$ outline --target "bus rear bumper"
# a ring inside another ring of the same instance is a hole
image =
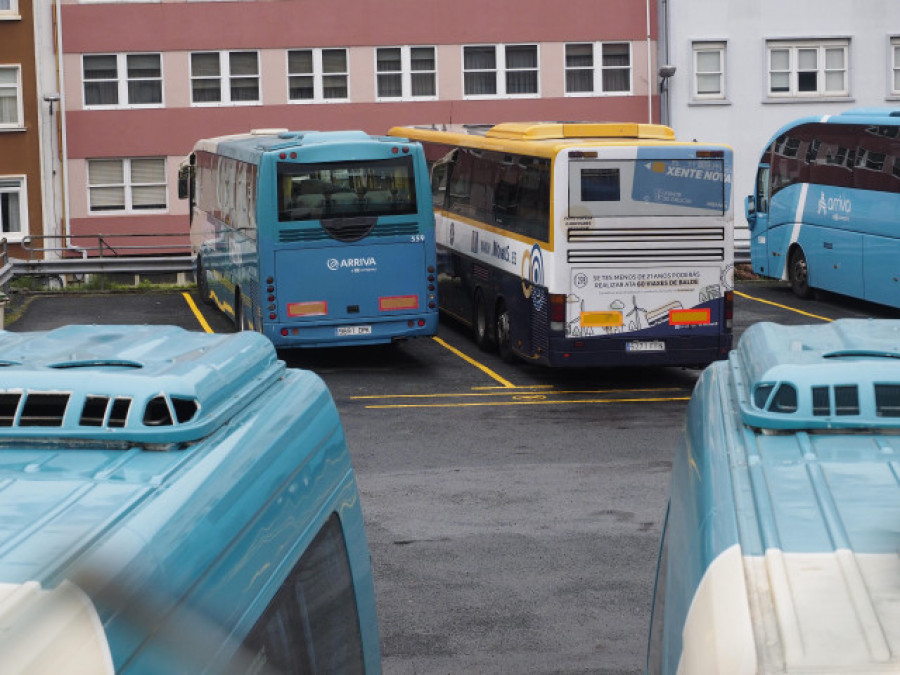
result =
[[[526,361],[539,363],[555,367],[629,367],[664,366],[704,367],[715,361],[726,359],[732,346],[732,334],[712,336],[670,337],[649,340],[632,337],[592,339],[551,339],[549,352],[536,358],[524,357]],[[661,342],[665,347],[660,350],[656,342]],[[645,349],[635,348],[636,342],[638,347],[649,347]]]
[[[438,314],[435,312],[426,316],[406,317],[397,317],[390,320],[373,321],[364,319],[354,322],[345,322],[314,325],[292,324],[273,324],[265,327],[263,333],[280,349],[355,346],[385,344],[420,337],[430,337],[436,335],[438,326]],[[419,325],[420,320],[425,323]]]

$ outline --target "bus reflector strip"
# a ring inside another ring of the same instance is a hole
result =
[[[580,317],[582,327],[619,327],[623,325],[623,315],[621,311],[611,310],[613,311],[593,311],[581,312]]]
[[[324,316],[328,313],[326,301],[309,301],[307,302],[296,302],[287,304],[287,313],[288,317],[310,316]]]
[[[405,310],[417,309],[419,305],[419,299],[417,295],[412,295],[408,296],[391,296],[379,298],[379,307],[380,311]]]
[[[692,309],[674,309],[669,311],[669,321],[670,325],[705,325],[710,323],[710,308],[694,308]]]

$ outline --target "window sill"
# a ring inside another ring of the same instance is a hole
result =
[[[724,99],[694,99],[688,102],[688,106],[731,106],[732,104],[730,100]]]
[[[845,97],[831,96],[811,96],[807,97],[795,97],[773,98],[765,98],[761,100],[762,104],[773,104],[777,105],[782,104],[797,104],[812,103],[816,104],[823,103],[855,103],[855,99],[849,96]]]
[[[22,18],[20,14],[0,14],[0,21],[21,21]]]
[[[27,127],[22,126],[20,127],[0,127],[0,133],[22,133],[28,131]]]

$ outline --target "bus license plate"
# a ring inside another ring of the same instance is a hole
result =
[[[658,340],[653,340],[649,341],[631,341],[626,343],[626,351],[631,352],[661,352],[665,351],[665,345],[664,341]]]
[[[357,326],[342,326],[336,327],[336,336],[340,337],[347,336],[372,335],[372,329],[371,325],[359,325]]]

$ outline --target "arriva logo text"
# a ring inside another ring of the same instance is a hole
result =
[[[837,197],[826,197],[824,192],[820,192],[820,197],[817,204],[817,215],[825,215],[835,220],[849,220],[852,209],[852,203],[850,199],[842,195]]]
[[[375,257],[371,256],[369,257],[337,259],[335,258],[328,259],[327,264],[328,269],[334,271],[342,269],[377,268],[377,261]]]

